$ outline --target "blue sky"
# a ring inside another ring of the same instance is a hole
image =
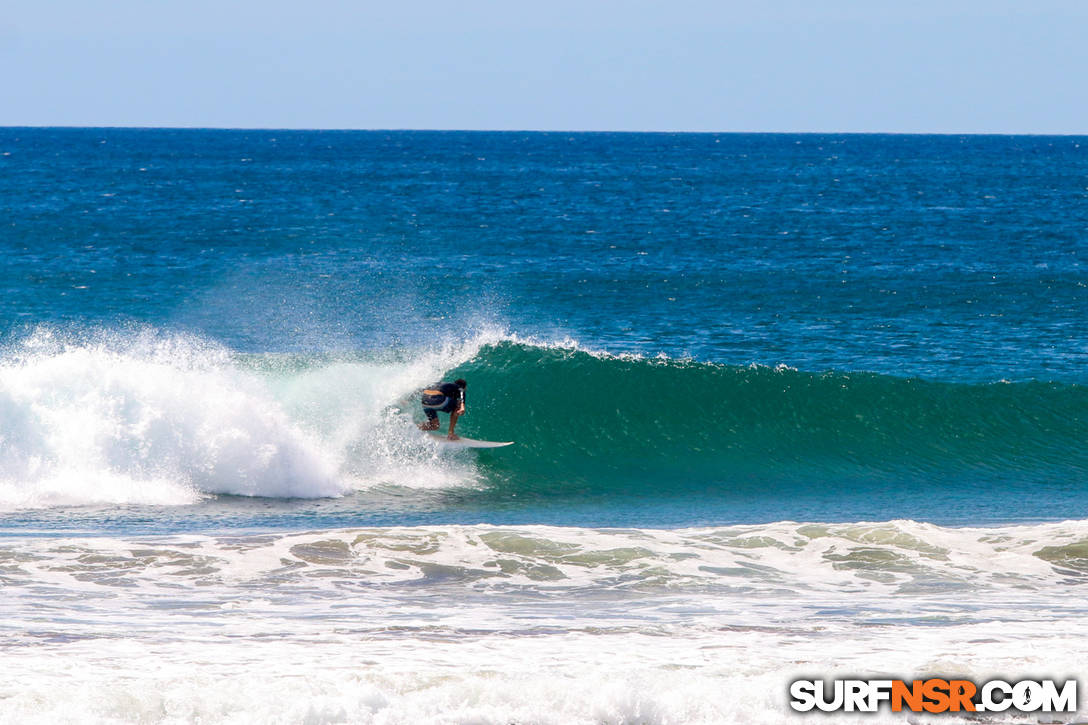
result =
[[[116,125],[308,128],[397,128],[733,131],[856,131],[982,133],[1088,133],[1088,3],[1080,0],[1015,2],[787,0],[765,2],[604,0],[368,2],[364,0],[186,0],[9,0],[0,16],[0,125]]]

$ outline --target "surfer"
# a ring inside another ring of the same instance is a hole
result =
[[[451,383],[444,381],[423,390],[421,402],[427,420],[419,425],[420,429],[426,431],[438,430],[440,426],[438,412],[447,412],[450,416],[448,434],[448,440],[459,440],[454,431],[458,418],[465,414],[465,389],[468,383],[463,379],[458,379]]]

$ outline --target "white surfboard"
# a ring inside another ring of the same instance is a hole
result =
[[[453,447],[474,448],[495,448],[508,446],[513,444],[513,441],[507,442],[484,441],[461,437],[456,440],[449,440],[446,435],[438,434],[432,434],[429,436],[437,442]]]

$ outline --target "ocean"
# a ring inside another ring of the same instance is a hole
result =
[[[1088,137],[0,128],[0,722],[657,725],[806,722],[1067,722],[1088,718],[1088,695],[1076,715],[843,714],[819,717],[790,710],[788,683],[806,677],[1025,679],[1080,677],[1088,648]],[[450,448],[419,432],[419,389],[461,376],[469,382],[458,434],[516,445],[481,451]]]

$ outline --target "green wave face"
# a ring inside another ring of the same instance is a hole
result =
[[[466,435],[495,440],[517,440],[517,445],[481,458],[481,465],[499,480],[527,481],[538,490],[710,488],[859,480],[945,485],[969,482],[979,486],[1002,481],[1088,481],[1088,387],[1076,385],[1034,382],[974,384],[932,382],[866,373],[807,373],[785,368],[739,367],[681,361],[600,356],[581,351],[504,342],[484,347],[476,357],[448,374],[468,379],[469,414],[461,426]]]

